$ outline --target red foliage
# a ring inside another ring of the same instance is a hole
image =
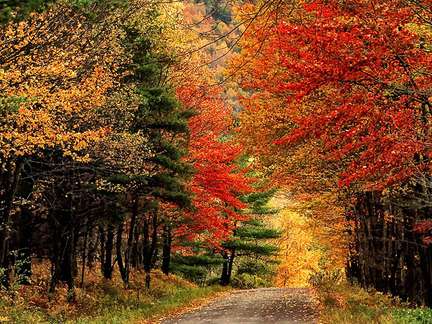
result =
[[[286,97],[288,113],[295,124],[294,129],[276,142],[282,145],[293,144],[312,137],[321,141],[330,160],[342,160],[345,170],[340,177],[340,186],[347,186],[354,182],[360,181],[377,188],[405,180],[414,173],[429,167],[430,145],[430,114],[432,90],[432,55],[424,48],[425,36],[430,47],[430,35],[423,35],[420,27],[432,19],[430,11],[424,11],[412,2],[400,0],[380,1],[313,1],[303,7],[302,21],[286,19],[276,24],[263,48],[257,61],[252,68],[253,78],[244,85],[255,90]],[[300,109],[301,105],[312,100],[319,102],[314,109]],[[429,8],[432,3],[428,0],[423,2],[423,8]]]
[[[416,223],[413,228],[414,232],[418,233],[423,235],[423,239],[422,239],[424,244],[428,245],[432,244],[432,220],[424,220]]]
[[[242,152],[242,147],[229,140],[222,141],[221,137],[231,128],[231,112],[224,104],[221,98],[219,89],[203,86],[190,85],[178,88],[177,93],[178,98],[185,106],[197,110],[198,114],[190,119],[190,150],[188,159],[192,162],[196,172],[190,185],[191,189],[194,194],[194,206],[196,210],[187,215],[187,222],[178,230],[178,234],[185,234],[192,238],[199,234],[205,235],[206,239],[216,246],[231,233],[235,222],[245,218],[239,211],[246,206],[239,199],[239,195],[252,191],[248,180],[243,170],[239,170],[235,162]]]
[[[425,221],[421,221],[417,222],[413,229],[416,232],[422,234],[428,233],[428,232],[432,231],[432,221],[430,220],[423,220]]]

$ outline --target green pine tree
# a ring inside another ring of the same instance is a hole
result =
[[[134,28],[127,28],[125,42],[131,57],[131,64],[125,66],[125,70],[130,72],[124,81],[133,86],[139,99],[139,103],[130,124],[130,133],[139,134],[146,139],[146,150],[150,151],[150,156],[145,162],[148,166],[149,172],[145,174],[125,175],[117,175],[117,181],[122,181],[129,184],[130,193],[133,197],[132,202],[132,220],[136,230],[131,228],[129,236],[135,236],[136,240],[140,237],[140,251],[135,250],[129,253],[139,254],[139,258],[131,254],[130,258],[140,259],[147,275],[146,280],[147,287],[150,287],[150,270],[155,267],[159,247],[162,246],[162,269],[164,273],[168,274],[170,266],[172,231],[176,224],[175,220],[169,218],[161,207],[161,203],[172,203],[180,209],[186,209],[191,208],[191,195],[187,189],[186,182],[194,172],[192,166],[185,162],[183,158],[187,153],[189,132],[188,121],[194,112],[182,108],[176,99],[174,93],[161,79],[169,62],[166,57],[160,58],[152,52],[152,41]],[[134,250],[130,245],[135,244],[131,239],[126,250]]]
[[[200,242],[184,243],[189,246],[194,254],[190,255],[185,255],[178,253],[173,256],[172,269],[174,273],[178,274],[187,279],[203,285],[209,282],[214,274],[215,274],[224,261],[222,257],[213,250],[209,249]]]
[[[254,275],[267,271],[258,265],[263,265],[262,261],[268,263],[272,261],[272,258],[279,249],[273,244],[269,243],[269,240],[277,238],[281,235],[278,230],[270,228],[265,222],[265,216],[275,213],[276,211],[266,206],[276,191],[275,190],[260,192],[255,192],[241,198],[249,207],[248,213],[253,214],[249,220],[239,223],[233,233],[232,237],[222,244],[223,248],[222,255],[224,260],[220,282],[223,285],[228,285],[231,281],[233,270],[233,266],[236,259],[244,261],[243,268],[239,268],[238,274],[247,273]],[[244,264],[249,264],[246,268]]]

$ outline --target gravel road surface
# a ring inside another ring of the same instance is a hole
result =
[[[310,297],[310,293],[308,289],[287,288],[265,288],[263,289],[257,289],[236,291],[229,295],[216,300],[205,306],[197,310],[163,321],[162,324],[199,324],[203,323],[210,324],[267,324],[276,323],[280,324],[285,323],[317,323],[316,318],[316,308]]]

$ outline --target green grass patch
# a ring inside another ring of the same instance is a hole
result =
[[[100,315],[96,317],[83,317],[73,321],[75,323],[90,323],[99,324],[108,323],[112,324],[117,323],[128,323],[152,318],[168,314],[193,302],[200,299],[206,298],[217,292],[225,290],[219,286],[211,286],[213,287],[180,288],[169,292],[163,296],[158,298],[152,298],[141,301],[135,300],[132,302],[123,302],[109,296],[102,302],[100,309]]]
[[[403,308],[405,309],[395,309],[392,313],[392,318],[394,323],[399,324],[428,324],[432,323],[432,309],[428,308],[423,308],[409,309]]]

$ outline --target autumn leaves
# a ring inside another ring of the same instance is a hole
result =
[[[171,249],[184,243],[187,239],[201,242],[210,248],[220,248],[220,243],[231,235],[235,224],[245,217],[241,211],[246,205],[240,201],[240,196],[251,191],[250,182],[236,162],[242,152],[241,147],[228,138],[232,123],[231,111],[222,100],[222,89],[214,87],[214,71],[205,66],[206,52],[196,52],[196,42],[204,42],[197,31],[186,29],[183,4],[170,4],[137,0],[128,2],[63,2],[50,5],[44,11],[13,19],[1,26],[0,47],[0,112],[2,116],[0,123],[0,268],[4,269],[1,280],[6,287],[15,279],[17,264],[25,264],[25,273],[31,275],[31,259],[34,253],[48,257],[52,265],[50,290],[54,291],[57,281],[65,281],[69,286],[72,300],[79,261],[83,272],[98,259],[104,276],[111,279],[116,263],[127,287],[131,269],[144,268],[150,286],[150,270],[160,266],[168,274]]]
[[[339,197],[339,203],[348,213],[346,225],[335,215],[340,232],[346,227],[346,234],[353,234],[351,251],[357,264],[356,275],[365,286],[372,285],[382,290],[414,298],[404,273],[399,267],[389,268],[388,263],[379,261],[379,253],[401,267],[406,267],[409,276],[430,271],[423,267],[428,262],[420,236],[411,235],[413,224],[427,216],[425,200],[429,200],[430,162],[431,54],[431,26],[430,1],[396,1],[325,1],[274,3],[275,10],[264,19],[260,19],[244,39],[242,52],[236,59],[236,63],[245,62],[245,69],[238,80],[250,94],[243,101],[246,110],[242,113],[242,134],[246,135],[253,129],[261,130],[245,141],[251,152],[264,153],[259,160],[262,169],[275,175],[277,180],[309,199],[327,196]],[[315,209],[315,218],[320,219],[329,217],[334,211],[319,212]],[[410,247],[399,241],[402,237],[409,237]],[[419,259],[421,265],[411,263],[411,257]],[[390,214],[395,217],[390,220],[384,216]],[[430,278],[424,284],[430,286]],[[428,293],[421,288],[423,296]],[[375,279],[371,277],[380,272]]]

